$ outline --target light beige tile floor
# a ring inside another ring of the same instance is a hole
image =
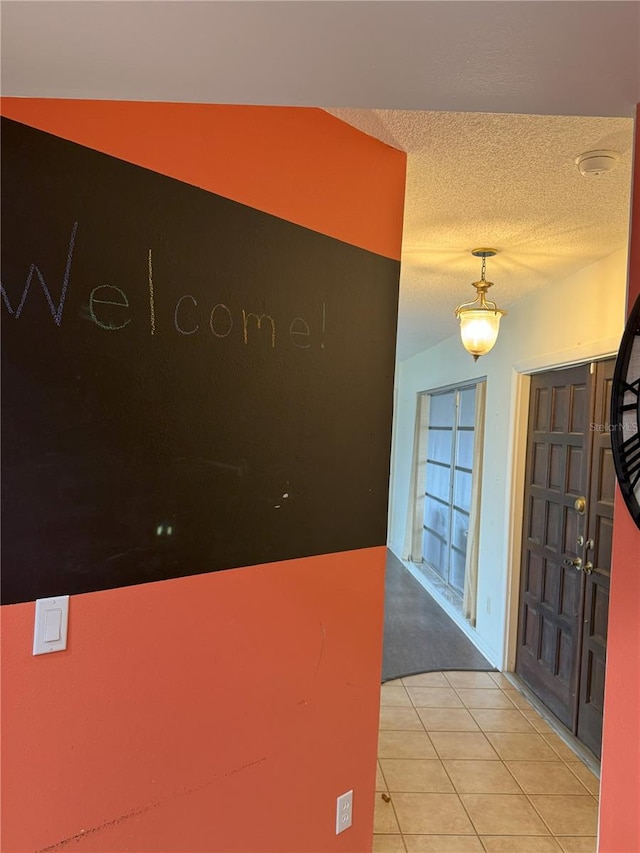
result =
[[[591,853],[595,853],[599,784],[597,778],[504,676],[497,673],[447,672],[413,676],[385,684],[382,688],[373,853]]]

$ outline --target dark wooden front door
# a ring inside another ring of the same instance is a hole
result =
[[[579,537],[584,535],[584,517],[575,508],[575,501],[586,494],[589,432],[589,367],[584,365],[574,368],[532,376],[528,434],[518,648],[516,671],[538,696],[566,726],[572,728],[576,709],[580,631],[580,609],[582,594],[583,574],[565,561],[579,560]]]
[[[519,621],[516,672],[563,724],[580,737],[597,755],[600,751],[613,496],[614,481],[607,413],[613,361],[596,364],[591,372],[588,364],[532,376],[529,415]]]
[[[583,611],[582,647],[577,724],[577,735],[599,758],[601,750],[605,666],[607,637],[614,499],[616,477],[613,462],[609,424],[612,381],[615,361],[609,361],[596,363],[592,435],[587,534],[585,554],[585,598]]]

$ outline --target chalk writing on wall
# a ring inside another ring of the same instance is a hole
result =
[[[56,326],[61,326],[68,289],[74,250],[78,232],[78,221],[72,227],[63,282],[57,304],[40,268],[34,262],[30,265],[25,284],[14,309],[4,284],[0,282],[0,291],[4,305],[9,314],[16,319],[20,318],[30,292],[35,273]],[[130,305],[127,295],[120,287],[110,284],[99,284],[91,290],[88,297],[88,318],[100,328],[107,331],[117,331],[126,327],[133,319],[128,312],[116,312],[120,319],[114,320],[111,310],[108,317],[101,314],[99,306],[110,306],[129,310]],[[173,313],[173,328],[181,335],[192,335],[200,330],[198,302],[190,293],[178,297]],[[241,307],[241,333],[244,344],[248,344],[250,337],[250,329],[261,330],[263,326],[267,329],[271,348],[276,346],[276,320],[268,313],[257,314]],[[234,318],[231,308],[223,303],[216,303],[208,313],[208,326],[214,338],[227,338],[234,330]],[[285,324],[286,340],[296,348],[305,349],[312,346],[310,326],[304,318],[295,317]],[[149,332],[152,337],[156,335],[156,320],[153,275],[153,252],[148,249],[149,316]],[[326,330],[327,304],[322,303],[319,323],[323,336]],[[319,346],[324,349],[324,339]],[[181,308],[186,303],[184,312]]]
[[[9,603],[383,544],[385,535],[399,264],[214,194],[11,121],[3,120],[2,173],[2,396],[3,602]]]

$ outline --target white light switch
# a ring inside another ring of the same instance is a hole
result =
[[[67,645],[68,612],[69,602],[69,595],[36,600],[33,655],[39,655],[66,649]]]
[[[61,609],[55,608],[57,609],[45,610],[45,621],[44,640],[46,643],[59,642],[61,638],[61,629],[62,613]]]

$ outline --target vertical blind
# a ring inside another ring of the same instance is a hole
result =
[[[425,563],[461,598],[465,617],[474,625],[477,578],[479,519],[482,473],[482,451],[484,440],[484,420],[485,382],[418,395],[409,514],[404,556],[416,563]]]

